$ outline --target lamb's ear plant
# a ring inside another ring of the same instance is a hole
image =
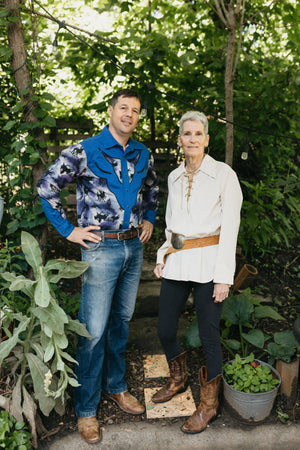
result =
[[[0,343],[0,364],[2,375],[6,380],[8,396],[0,395],[0,406],[6,410],[19,421],[26,419],[30,425],[33,438],[33,445],[37,448],[37,434],[43,431],[38,409],[47,417],[53,409],[61,416],[64,412],[68,385],[78,386],[72,367],[76,362],[68,352],[68,334],[75,333],[83,336],[90,337],[85,326],[78,321],[71,319],[58,304],[53,287],[62,278],[74,278],[80,275],[87,269],[89,264],[85,262],[58,260],[50,260],[43,266],[41,251],[35,238],[25,231],[21,233],[21,246],[27,262],[32,268],[33,277],[27,277],[10,272],[5,272],[0,274],[9,284],[9,291],[19,291],[29,306],[21,311],[13,310],[10,303],[9,308],[1,308],[1,315],[13,322],[14,326],[11,332],[7,326],[6,331],[8,338]]]

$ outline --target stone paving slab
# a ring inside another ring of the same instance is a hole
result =
[[[145,358],[143,362],[144,366],[144,371],[145,379],[148,379],[164,377],[170,377],[168,364],[166,358],[164,354],[156,354],[154,355],[145,355],[144,358]]]
[[[153,403],[151,400],[152,396],[160,389],[158,388],[145,388],[144,391],[146,409],[146,413],[147,419],[167,418],[178,417],[184,417],[192,415],[196,408],[192,393],[189,385],[185,392],[178,394],[169,401],[162,403]]]

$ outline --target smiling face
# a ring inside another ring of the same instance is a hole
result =
[[[194,120],[186,120],[183,124],[182,132],[178,139],[178,143],[180,147],[182,147],[185,157],[196,158],[202,158],[204,154],[204,150],[208,145],[209,139],[209,135],[205,135],[204,126],[202,122]]]
[[[128,97],[122,96],[118,98],[118,100],[114,107],[110,105],[108,111],[110,117],[109,130],[116,140],[122,144],[128,140],[131,134],[136,127],[138,122],[140,109],[141,105],[139,99],[135,97]]]

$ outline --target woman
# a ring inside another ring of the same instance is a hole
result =
[[[166,241],[159,249],[157,255],[157,264],[154,270],[155,275],[162,280],[159,308],[158,334],[169,365],[170,377],[168,383],[153,396],[152,400],[156,403],[168,401],[176,394],[186,389],[188,380],[185,357],[176,339],[179,316],[190,293],[193,289],[200,338],[206,355],[206,366],[200,369],[201,399],[199,407],[180,429],[186,433],[198,433],[204,430],[211,419],[217,414],[218,404],[218,395],[222,369],[222,355],[220,341],[219,325],[223,302],[228,295],[230,286],[233,282],[236,247],[242,200],[242,192],[235,172],[226,164],[215,160],[204,152],[209,143],[208,122],[205,115],[196,111],[189,111],[181,117],[178,143],[184,154],[184,160],[178,168],[171,172],[168,178],[168,199],[166,213]]]

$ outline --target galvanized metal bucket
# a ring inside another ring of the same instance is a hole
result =
[[[244,422],[255,424],[261,422],[269,416],[273,407],[275,399],[277,395],[280,384],[279,384],[271,391],[260,393],[247,393],[234,389],[223,378],[225,406],[235,417]],[[270,365],[260,360],[256,360],[262,365],[266,365],[270,368],[277,379],[281,382],[280,375],[277,370]]]

